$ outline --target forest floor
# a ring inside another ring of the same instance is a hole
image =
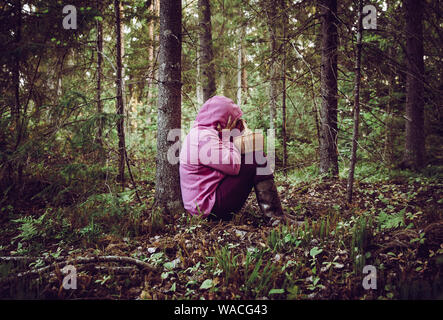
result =
[[[32,234],[33,230],[26,230],[24,219],[19,229],[17,220],[3,219],[0,246],[0,298],[96,299],[400,299],[443,298],[443,184],[437,180],[430,181],[418,179],[392,179],[387,181],[356,184],[353,205],[346,204],[346,182],[342,180],[318,180],[292,184],[278,181],[283,207],[297,216],[297,223],[269,228],[261,219],[253,192],[242,211],[230,222],[211,222],[182,215],[171,217],[137,236],[124,237],[109,233],[87,242],[70,242],[65,239],[49,239],[37,250],[28,250],[46,235],[26,236],[26,232]],[[89,263],[72,263],[76,268],[77,290],[63,289],[63,261],[78,258],[103,257]],[[114,256],[127,257],[131,260],[115,261]],[[376,267],[363,273],[366,264]]]

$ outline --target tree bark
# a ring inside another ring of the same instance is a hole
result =
[[[271,48],[270,71],[270,82],[269,86],[270,104],[269,114],[270,118],[270,129],[275,129],[275,123],[277,104],[277,85],[276,81],[277,73],[277,65],[276,61],[277,53],[277,41],[276,10],[275,3],[271,0],[266,2],[267,10],[268,28],[270,35]]]
[[[20,100],[20,47],[21,39],[22,17],[22,4],[21,0],[16,0],[15,7],[16,28],[15,33],[15,40],[14,38],[15,46],[13,72],[14,100],[14,106],[12,106],[11,114],[13,119],[15,122],[15,149],[17,149],[21,142],[22,136],[24,134],[24,130],[25,122],[22,118],[21,114],[22,110]],[[18,161],[17,166],[17,184],[21,186],[22,180],[24,163]],[[13,174],[12,170],[11,168],[10,175]],[[23,117],[25,116],[25,112],[23,112]]]
[[[386,106],[385,134],[385,138],[384,149],[383,155],[385,163],[389,166],[394,163],[394,150],[393,152],[394,144],[394,137],[393,133],[394,119],[394,85],[395,87],[394,73],[390,70],[387,76],[388,78],[388,93],[389,99]],[[393,56],[392,47],[388,51],[390,56]]]
[[[117,90],[116,103],[116,112],[118,116],[117,124],[118,142],[119,166],[118,175],[118,180],[121,184],[124,189],[125,185],[125,143],[124,120],[124,115],[123,84],[123,74],[122,51],[122,41],[121,18],[121,13],[120,0],[114,0],[114,6],[116,22],[116,64],[117,69],[116,86]]]
[[[199,106],[203,105],[204,101],[203,94],[202,82],[201,59],[200,47],[199,45],[196,51],[197,61],[197,69],[196,86],[196,90],[197,102],[198,106]]]
[[[201,82],[203,90],[203,101],[205,101],[216,94],[215,74],[215,70],[213,58],[212,38],[211,17],[210,3],[209,0],[198,0],[199,16],[199,30],[200,62],[201,73],[202,75]]]
[[[22,22],[21,11],[22,7],[21,0],[16,0],[15,9],[16,26],[15,35],[15,43],[14,62],[13,73],[14,95],[15,100],[12,109],[12,115],[15,122],[15,129],[17,141],[18,141],[20,133],[20,114],[21,110],[20,99],[20,57],[19,48],[21,40],[21,26]]]
[[[96,41],[97,59],[97,86],[96,90],[97,108],[97,112],[100,116],[98,125],[97,138],[97,142],[101,147],[103,143],[102,139],[103,133],[103,121],[101,115],[103,112],[103,107],[101,99],[101,86],[102,78],[103,44],[103,30],[101,21],[97,20],[97,37]],[[97,8],[100,13],[101,11],[101,1],[97,1]]]
[[[245,65],[246,67],[246,59],[244,41],[246,33],[246,25],[242,21],[243,25],[240,28],[239,34],[240,33],[238,46],[237,51],[238,49],[237,66],[237,105],[241,105],[246,103],[247,91],[247,75]],[[240,14],[243,19],[243,14],[240,10]]]
[[[362,0],[358,0],[358,24],[356,50],[355,73],[354,96],[354,108],[353,112],[354,120],[353,132],[352,147],[350,167],[347,184],[347,199],[348,203],[352,203],[352,197],[354,178],[354,172],[357,159],[358,136],[359,132],[359,123],[360,101],[360,93],[361,71],[361,62],[362,40],[362,34],[363,30],[362,25]]]
[[[171,147],[177,141],[168,141],[168,134],[171,129],[181,129],[181,66],[182,36],[181,32],[182,22],[182,9],[181,0],[160,0],[160,30],[159,75],[158,100],[157,143],[156,176],[156,204],[167,212],[172,213],[183,209],[181,194],[179,175],[179,167],[178,163],[171,163],[168,159],[168,152]]]
[[[281,0],[280,3],[281,4],[283,37],[282,42],[282,71],[281,69],[282,77],[282,127],[283,149],[283,165],[285,176],[287,175],[287,170],[286,172],[287,164],[287,144],[286,125],[287,127],[286,118],[286,36],[287,20],[286,5],[285,0]]]
[[[243,94],[242,102],[243,104],[247,103],[248,91],[248,83],[247,78],[246,61],[247,63],[246,57],[246,53],[245,46],[243,43],[244,40],[242,38],[241,51],[242,66],[241,71],[241,78],[242,96]],[[246,30],[244,30],[243,33],[243,37],[245,36]]]
[[[423,97],[424,87],[423,83],[424,75],[423,46],[423,33],[422,29],[423,19],[423,7],[427,2],[420,0],[404,0],[404,5],[406,25],[406,45],[407,67],[406,102],[406,124],[405,151],[403,161],[406,167],[417,169],[423,167],[425,159],[424,111],[424,102]]]
[[[321,128],[320,133],[320,174],[330,174],[333,176],[338,176],[338,161],[337,138],[337,43],[338,39],[337,26],[337,0],[322,0],[320,6],[322,25],[322,47],[321,70],[321,87],[322,103],[320,115]]]
[[[240,106],[242,103],[242,47],[241,42],[238,46],[237,51],[238,52],[237,57],[237,99],[236,103]]]
[[[149,71],[146,88],[147,94],[148,109],[147,112],[147,123],[151,125],[152,119],[152,109],[151,102],[153,95],[152,89],[153,85],[153,82],[156,77],[156,64],[157,48],[156,44],[158,43],[158,34],[155,34],[156,20],[152,19],[149,23],[148,33],[150,42],[148,54],[149,58]],[[159,0],[153,0],[151,3],[151,10],[153,15],[159,16]]]
[[[394,137],[393,133],[394,119],[394,104],[395,73],[396,71],[392,65],[387,72],[388,90],[388,99],[386,107],[385,130],[385,136],[383,156],[385,164],[390,167],[394,162]],[[391,45],[387,51],[389,57],[397,56],[396,50]],[[390,1],[386,1],[387,8],[386,12],[389,12],[392,5]]]

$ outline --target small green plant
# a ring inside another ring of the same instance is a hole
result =
[[[327,217],[314,221],[314,219],[311,223],[311,227],[313,239],[314,238],[323,240],[328,238],[331,232],[331,220],[329,216],[325,216]]]
[[[202,216],[194,215],[189,215],[188,213],[186,220],[186,224],[187,226],[185,230],[185,233],[189,233],[190,234],[194,232],[194,231],[202,226],[203,220],[201,217]]]
[[[200,289],[207,290],[205,289],[210,289],[214,287],[214,283],[212,279],[207,279],[203,281],[200,287]]]
[[[401,226],[405,226],[404,215],[405,217],[405,208],[402,209],[402,210],[396,213],[390,214],[386,213],[385,211],[381,211],[378,216],[377,219],[378,225],[381,230],[389,229],[393,229],[397,228]]]
[[[110,275],[104,275],[103,278],[95,280],[95,283],[99,283],[101,285],[105,285],[107,281],[111,279],[113,277]]]
[[[283,225],[278,228],[271,230],[268,237],[268,245],[273,251],[280,252],[290,252],[295,248],[299,247],[303,240],[304,234],[299,229],[295,229],[291,226]]]
[[[425,240],[426,242],[425,234],[426,233],[422,232],[418,235],[420,236],[416,238],[410,240],[410,243],[413,243],[418,242],[420,244],[424,244]]]
[[[300,286],[294,285],[288,289],[288,294],[287,298],[291,300],[294,300],[299,298],[300,292],[301,291],[299,287]]]
[[[46,212],[36,219],[31,216],[27,216],[17,219],[11,221],[22,224],[17,229],[21,232],[17,236],[13,238],[13,240],[18,239],[25,241],[31,240],[45,235],[45,226],[44,222],[48,212]]]
[[[90,243],[96,240],[100,237],[101,233],[100,226],[94,223],[94,219],[92,218],[90,223],[86,226],[82,228],[79,232],[81,236],[86,238],[88,242],[89,243]]]
[[[155,266],[160,265],[164,263],[166,258],[164,252],[156,252],[158,253],[153,253],[147,260],[148,262],[153,264]]]
[[[17,249],[12,251],[11,252],[12,255],[16,255],[20,256],[27,255],[29,253],[30,249],[29,247],[25,248],[24,249],[23,244],[22,242],[18,242],[17,247]]]
[[[354,273],[359,274],[365,264],[367,255],[365,251],[369,243],[369,238],[371,231],[372,219],[364,216],[360,216],[355,222],[354,226],[352,229],[352,234],[350,246],[350,257],[354,264]]]
[[[257,298],[258,297],[265,294],[269,294],[272,285],[272,281],[276,268],[276,267],[270,259],[262,269],[263,261],[263,256],[266,251],[262,251],[257,254],[247,252],[245,263],[244,280],[245,278],[244,289],[247,291],[253,292]],[[252,271],[250,271],[252,264],[253,260],[257,261],[253,267]]]
[[[93,218],[95,224],[104,233],[113,233],[122,236],[137,235],[141,228],[140,217],[146,210],[147,203],[141,204],[135,201],[135,190],[128,190],[123,192],[117,193],[112,192],[99,194],[94,194],[88,197],[87,200],[77,206],[78,213],[75,215],[82,218],[83,224],[89,224]],[[163,224],[161,215],[155,215],[158,213],[156,208],[153,209],[154,214],[151,214],[151,225],[154,225],[154,228],[161,228]]]
[[[160,208],[156,208],[156,207],[152,209],[150,216],[150,232],[151,234],[155,234],[163,229],[165,224],[164,225],[163,212]]]
[[[309,290],[314,291],[317,289],[322,289],[325,287],[319,283],[320,279],[320,277],[316,276],[312,276],[312,280],[310,284],[307,287]]]
[[[239,256],[233,256],[232,253],[228,247],[229,246],[225,246],[220,249],[218,249],[215,253],[215,259],[218,265],[223,271],[225,278],[225,282],[228,283],[228,282],[233,275],[238,265],[237,261]]]
[[[322,249],[317,247],[313,247],[310,251],[309,253],[312,258],[311,261],[311,265],[313,274],[316,274],[317,268],[317,258],[316,258],[318,254],[319,254],[323,251]]]

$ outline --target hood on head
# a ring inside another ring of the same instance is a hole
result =
[[[233,100],[223,96],[214,96],[206,101],[201,108],[198,114],[194,123],[194,126],[216,127],[219,122],[223,129],[226,125],[230,115],[232,121],[242,116],[242,112],[239,106],[234,103]]]

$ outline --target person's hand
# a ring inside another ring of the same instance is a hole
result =
[[[246,125],[246,123],[244,119],[239,119],[235,127],[237,129],[242,133],[245,129]]]
[[[219,122],[216,129],[220,132],[223,130],[229,130],[229,131],[236,127],[237,123],[237,122],[239,118],[235,119],[234,120],[234,121],[231,120],[231,116],[229,116],[228,119],[227,123],[225,128],[222,128]]]

